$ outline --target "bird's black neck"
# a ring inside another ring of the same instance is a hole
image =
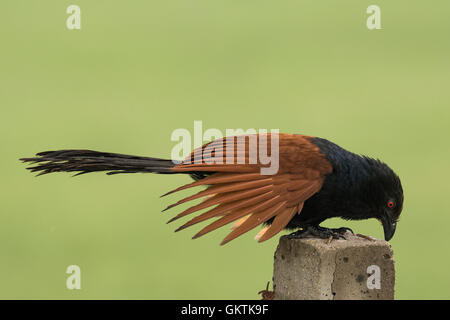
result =
[[[327,210],[335,216],[353,220],[366,219],[369,208],[361,207],[361,199],[364,199],[366,191],[364,187],[368,180],[369,182],[373,173],[372,167],[377,161],[373,159],[352,153],[327,140],[315,137],[312,141],[320,150],[333,167],[333,172],[326,177],[323,185],[315,200],[322,202],[322,210]],[[323,201],[329,202],[328,206],[323,207]],[[359,210],[352,210],[357,204]]]

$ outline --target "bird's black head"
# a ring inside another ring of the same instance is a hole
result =
[[[370,206],[369,210],[373,218],[378,219],[382,224],[384,231],[385,240],[389,241],[394,235],[399,217],[402,211],[404,198],[402,186],[399,177],[383,162],[369,158],[363,157],[365,161],[365,178],[360,186],[361,195],[366,203]]]

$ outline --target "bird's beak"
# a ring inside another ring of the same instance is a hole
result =
[[[385,240],[388,241],[392,238],[395,232],[396,228],[396,222],[391,221],[391,219],[386,215],[384,215],[381,219],[382,225],[383,225]]]

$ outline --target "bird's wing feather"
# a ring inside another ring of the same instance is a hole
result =
[[[187,209],[169,221],[169,222],[209,207],[207,211],[195,217],[177,229],[177,231],[212,218],[219,218],[205,227],[193,237],[196,238],[234,221],[239,220],[235,225],[231,233],[223,240],[222,245],[273,218],[271,225],[263,229],[257,236],[257,240],[261,242],[270,238],[285,228],[294,215],[301,212],[304,202],[321,189],[325,175],[332,171],[331,165],[307,136],[286,134],[276,134],[278,139],[279,163],[279,168],[277,173],[273,175],[261,175],[260,169],[271,164],[262,164],[258,156],[257,161],[252,160],[252,141],[256,141],[256,147],[264,138],[260,135],[233,137],[234,145],[225,144],[230,138],[219,139],[203,146],[192,153],[188,159],[190,163],[181,163],[173,168],[173,172],[204,172],[210,174],[204,178],[171,191],[167,194],[198,186],[207,186],[207,188],[191,196],[185,198],[168,207],[167,209],[192,200],[206,197],[202,202]],[[268,151],[270,150],[273,134],[268,134],[266,139]]]

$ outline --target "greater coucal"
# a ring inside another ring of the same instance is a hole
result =
[[[278,133],[279,167],[276,174],[268,175],[261,174],[261,168],[267,165],[259,161],[251,163],[251,138],[261,142],[261,134],[231,137],[215,140],[195,150],[185,162],[177,163],[167,159],[134,156],[85,150],[66,150],[39,152],[36,157],[20,159],[36,165],[26,169],[40,174],[55,172],[77,172],[76,175],[107,170],[107,174],[149,172],[163,174],[189,174],[195,181],[164,194],[199,186],[207,186],[204,190],[181,200],[165,209],[196,199],[204,198],[202,202],[183,211],[169,221],[170,222],[203,209],[209,209],[180,226],[177,231],[212,218],[217,218],[192,237],[196,238],[234,221],[232,230],[220,244],[224,244],[261,224],[266,226],[255,236],[259,242],[267,240],[284,229],[300,229],[293,236],[303,237],[308,234],[322,238],[340,238],[348,228],[330,229],[318,226],[325,220],[334,217],[340,217],[347,220],[378,219],[382,224],[386,241],[393,237],[403,204],[403,192],[399,177],[384,162],[350,152],[327,140],[310,136]],[[270,151],[272,139],[266,139]]]

